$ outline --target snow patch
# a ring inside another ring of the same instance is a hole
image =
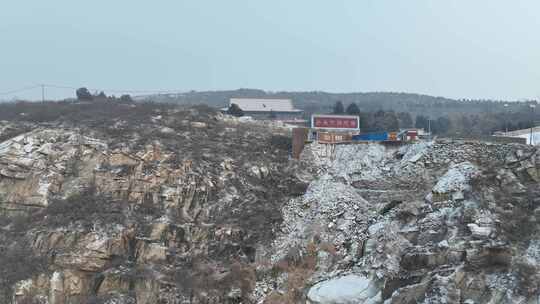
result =
[[[445,193],[460,192],[471,189],[469,183],[471,179],[479,174],[479,170],[470,162],[463,162],[458,164],[452,165],[448,171],[439,179],[437,183],[433,188],[433,192],[443,194]]]
[[[414,144],[401,147],[398,153],[402,155],[403,155],[402,160],[404,162],[408,162],[415,163],[423,157],[431,146],[433,145],[433,142],[419,142]]]
[[[365,303],[379,303],[381,300],[381,295],[376,287],[369,279],[363,276],[352,274],[336,278],[318,283],[311,288],[308,294],[308,303],[319,304],[342,304]]]
[[[528,248],[526,252],[526,257],[529,263],[537,265],[540,265],[540,240],[534,240],[532,241],[531,241]]]

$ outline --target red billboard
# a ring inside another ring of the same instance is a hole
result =
[[[353,130],[359,130],[359,116],[331,115],[312,115],[312,128],[323,129],[332,129]]]

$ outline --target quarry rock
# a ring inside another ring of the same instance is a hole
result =
[[[236,118],[203,110],[150,110],[141,117],[111,118],[97,127],[94,121],[59,121],[52,124],[26,123],[20,133],[0,143],[0,265],[9,288],[0,289],[0,295],[22,302],[28,298],[50,304],[101,303],[175,304],[180,303],[438,303],[537,303],[540,291],[538,231],[540,222],[538,176],[540,153],[533,147],[517,144],[494,144],[477,141],[437,140],[393,146],[374,143],[328,146],[316,142],[307,144],[299,160],[290,159],[288,149],[271,143],[274,136],[289,137],[288,129],[278,124]],[[0,122],[0,129],[19,127],[13,122]]]

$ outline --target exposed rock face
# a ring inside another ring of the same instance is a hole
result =
[[[288,140],[278,126],[240,120],[200,108],[182,109],[143,105],[109,106],[121,113],[87,121],[59,120],[49,124],[0,122],[0,303],[36,303],[59,304],[92,303],[142,304],[213,303],[391,303],[538,303],[540,294],[540,203],[539,194],[540,152],[530,146],[447,141],[390,147],[377,144],[325,146],[316,143],[307,145],[300,161],[288,159]]]
[[[283,209],[284,224],[268,255],[280,271],[258,284],[255,294],[270,303],[301,303],[305,297],[310,303],[536,303],[540,292],[538,277],[539,264],[533,256],[538,240],[539,190],[535,175],[540,165],[536,160],[540,153],[530,146],[441,141],[433,143],[420,143],[399,148],[386,147],[379,144],[336,146],[334,151],[322,145],[312,144],[304,151],[303,160],[309,163],[313,172],[317,172],[304,196],[291,200]],[[289,277],[308,272],[300,284]],[[298,285],[304,286],[303,293],[297,293]]]
[[[58,194],[65,178],[72,174],[73,167],[69,167],[81,158],[85,160],[105,149],[106,145],[104,142],[84,136],[79,133],[64,129],[55,130],[38,128],[30,132],[19,135],[0,144],[0,186],[3,190],[0,194],[4,203],[2,208],[24,209],[28,207],[47,207],[49,195]]]
[[[254,123],[243,124],[205,109],[194,108],[183,111],[174,110],[156,112],[153,108],[137,122],[120,120],[109,121],[105,126],[90,126],[85,123],[64,122],[46,125],[34,124],[29,130],[0,144],[0,252],[6,253],[0,260],[3,270],[0,275],[0,303],[34,301],[52,304],[89,303],[235,303],[246,299],[254,282],[254,261],[259,248],[270,245],[274,229],[280,224],[280,207],[292,197],[304,193],[304,182],[295,177],[293,167],[288,161],[288,150],[271,142],[283,130],[273,129]],[[4,265],[21,253],[28,257],[19,261],[29,266],[19,271],[17,265]]]

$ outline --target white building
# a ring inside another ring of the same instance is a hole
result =
[[[233,104],[238,105],[245,115],[252,116],[258,118],[271,118],[284,119],[290,119],[301,118],[303,111],[295,108],[294,107],[291,99],[281,99],[259,98],[231,98],[229,101],[229,106]],[[227,111],[229,108],[223,108],[222,111]]]
[[[540,145],[540,127],[536,127],[532,128],[532,134],[531,132],[531,128],[512,131],[506,132],[496,132],[495,136],[502,136],[511,137],[522,138],[526,139],[526,144]]]

